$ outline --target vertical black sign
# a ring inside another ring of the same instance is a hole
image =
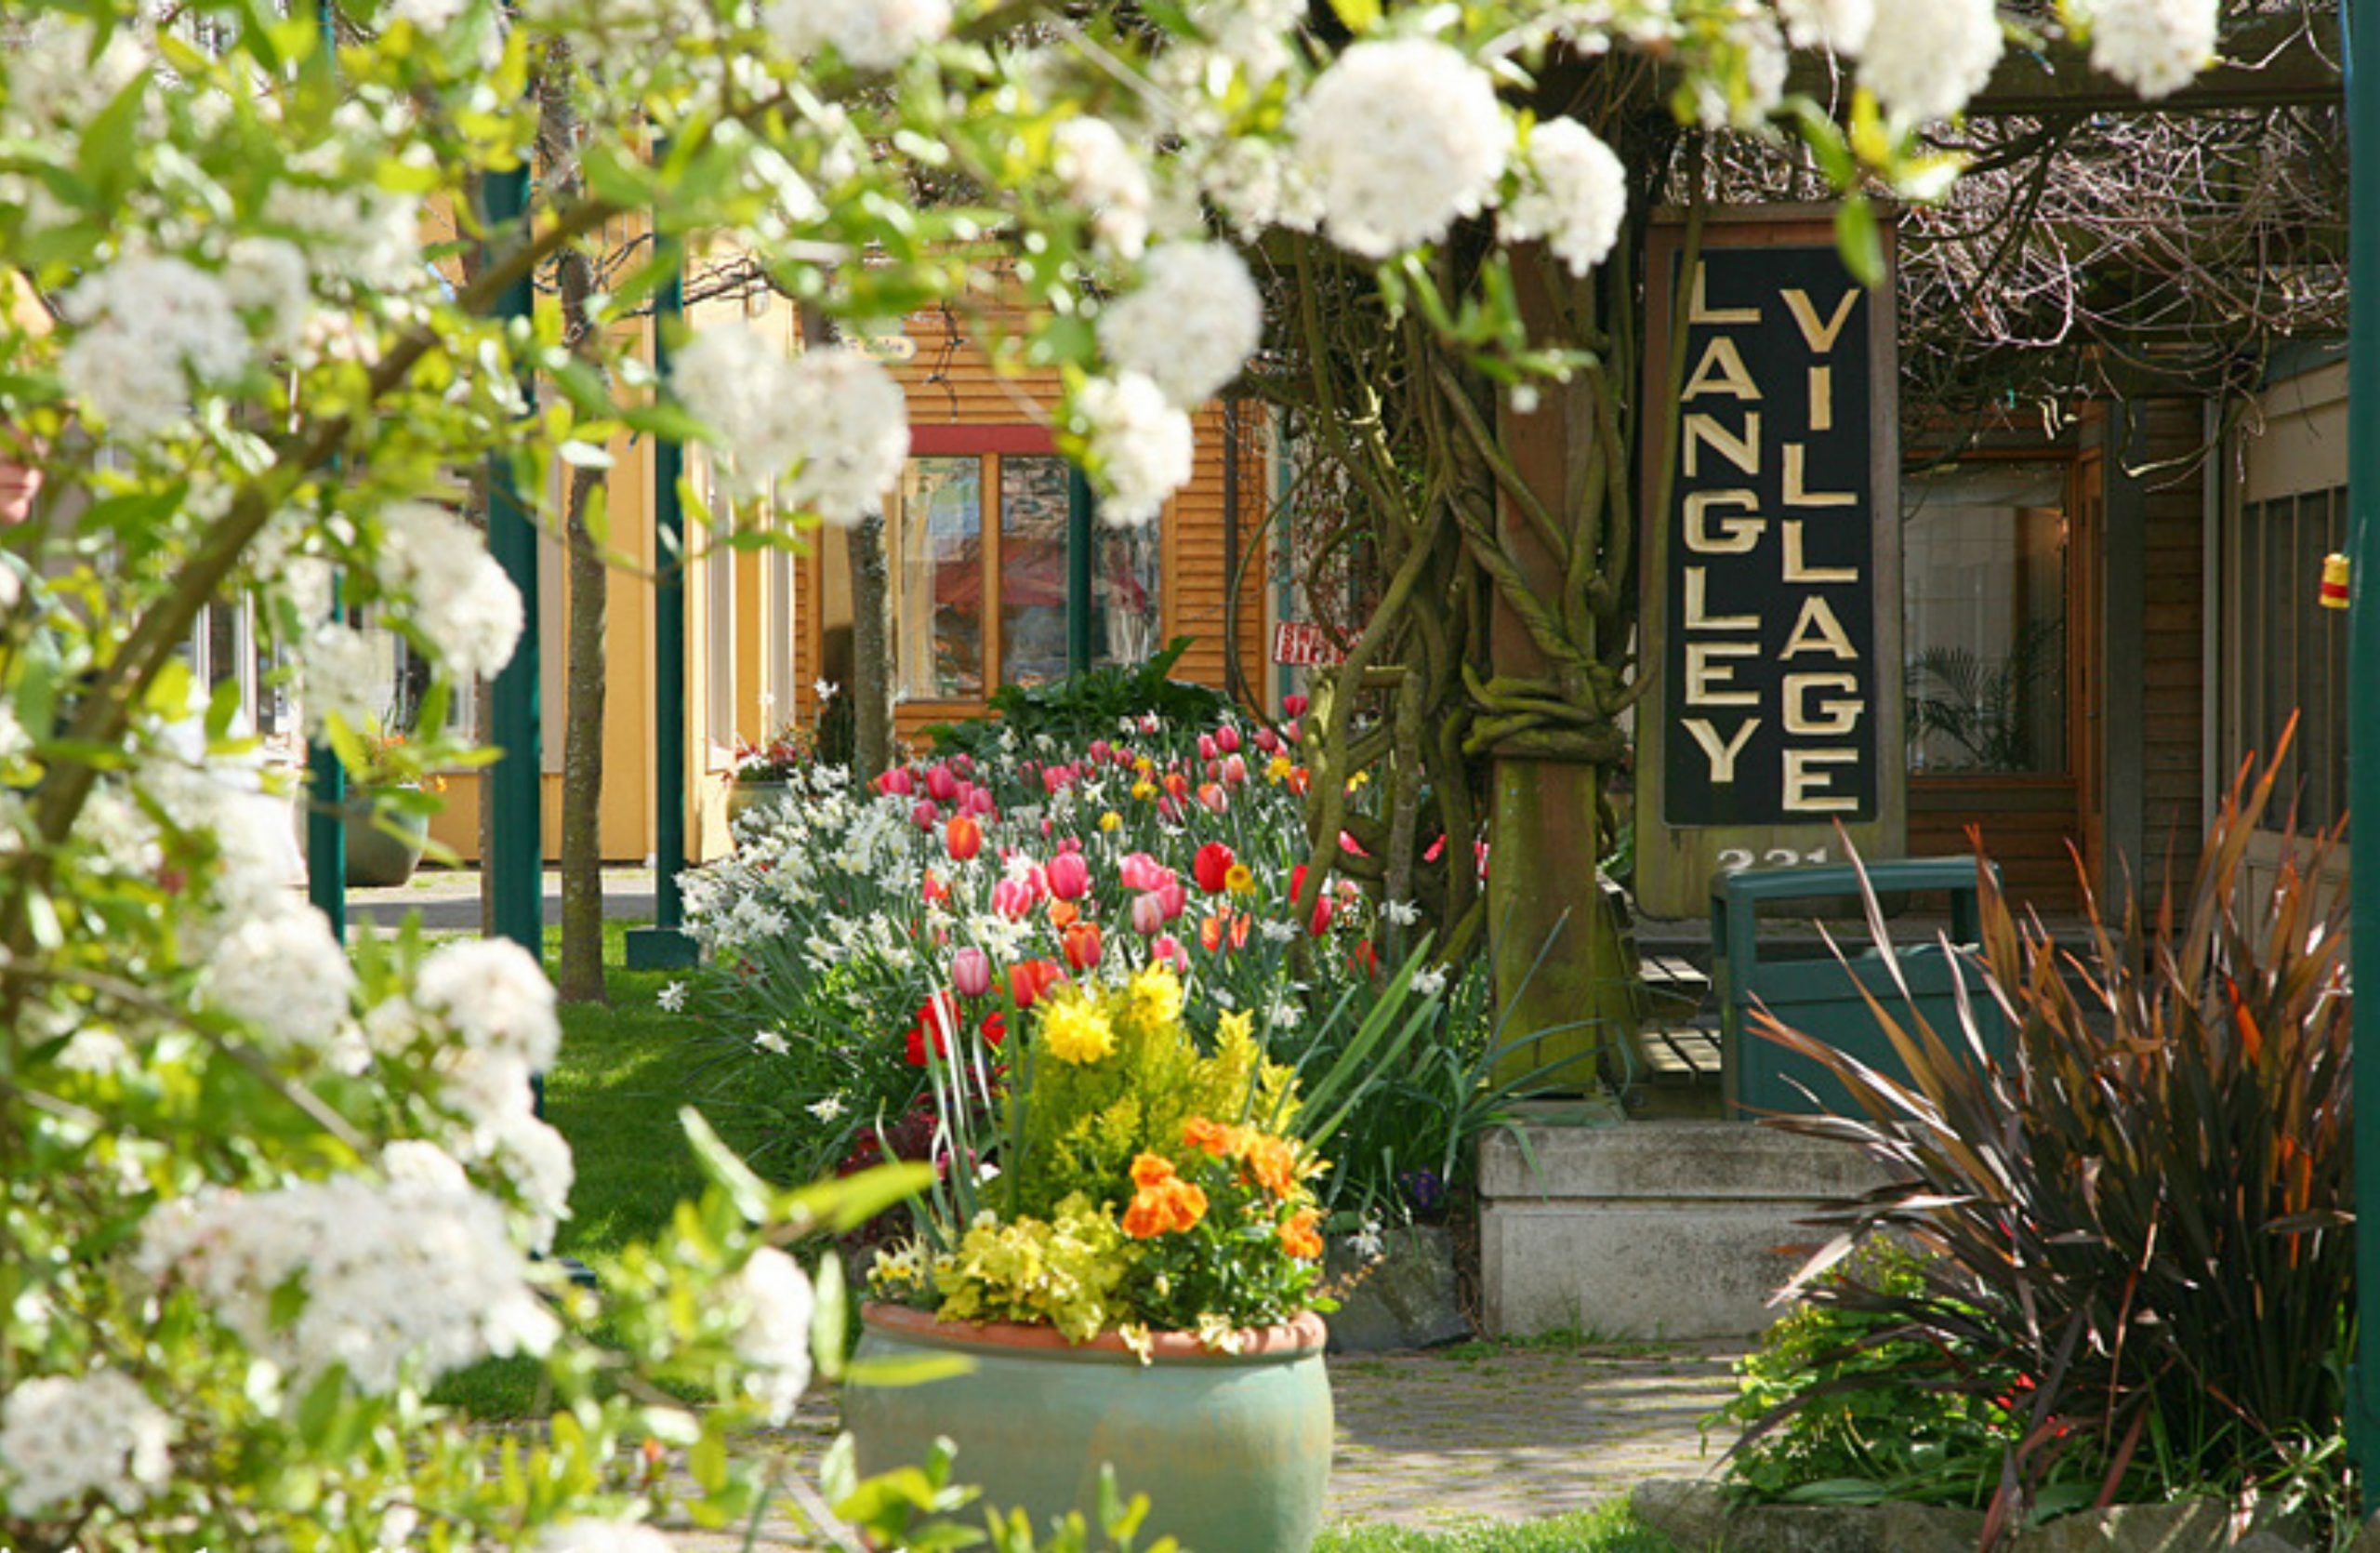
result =
[[[1705,246],[1691,299],[1668,534],[1664,821],[1677,827],[1805,825],[1872,820],[1879,809],[1878,686],[1871,464],[1871,299],[1830,246]]]

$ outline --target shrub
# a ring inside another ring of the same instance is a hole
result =
[[[2350,1334],[2350,1053],[2345,893],[2321,883],[2336,832],[2296,844],[2268,888],[2248,889],[2241,861],[2271,803],[2274,773],[2232,784],[2187,896],[2167,895],[2151,922],[2130,907],[2119,936],[2091,908],[2091,952],[2064,957],[2036,922],[2021,926],[1983,869],[1981,986],[1962,989],[1957,1028],[1947,1032],[1870,1001],[1911,1078],[1900,1083],[1773,1021],[1764,1034],[1829,1069],[1850,1091],[1858,1117],[1779,1120],[1775,1125],[1855,1143],[1898,1180],[1838,1213],[1848,1230],[1813,1267],[1881,1229],[1896,1229],[1937,1256],[1912,1290],[1853,1277],[1809,1290],[1818,1305],[1874,1319],[1841,1344],[1840,1358],[1872,1363],[1876,1381],[1989,1403],[2017,1380],[2020,1434],[1989,1501],[1990,1534],[2076,1497],[2162,1497],[2182,1487],[2300,1491],[2310,1467],[2334,1455]],[[1998,1004],[2014,1037],[2006,1065],[1990,1061],[1975,1025],[1980,999]],[[1813,1387],[1779,1404],[1787,1417],[1820,1394]]]

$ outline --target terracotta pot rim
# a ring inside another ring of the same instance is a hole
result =
[[[1051,1326],[1025,1323],[946,1321],[928,1310],[868,1301],[861,1307],[863,1324],[892,1335],[950,1345],[1035,1351],[1112,1353],[1137,1357],[1119,1334],[1104,1330],[1087,1342],[1076,1343]],[[1207,1347],[1195,1333],[1165,1331],[1151,1334],[1152,1358],[1161,1361],[1191,1360],[1223,1363],[1250,1362],[1322,1354],[1329,1333],[1322,1315],[1308,1309],[1286,1323],[1241,1330],[1241,1350],[1236,1354]]]

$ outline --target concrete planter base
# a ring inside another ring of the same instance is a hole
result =
[[[1827,1201],[1858,1195],[1884,1183],[1880,1171],[1853,1148],[1742,1122],[1664,1121],[1591,1126],[1528,1126],[1484,1140],[1480,1170],[1484,1322],[1490,1336],[1527,1336],[1563,1330],[1636,1338],[1750,1338],[1764,1331],[1779,1314],[1768,1302],[1830,1232],[1805,1221]]]

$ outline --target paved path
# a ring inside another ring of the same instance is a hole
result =
[[[411,911],[419,910],[424,929],[431,933],[477,933],[480,928],[480,872],[474,868],[449,869],[424,867],[406,886],[350,890],[348,897],[350,922],[367,918],[378,925],[394,927]],[[655,910],[655,875],[652,869],[612,866],[602,870],[607,919],[651,922]],[[561,921],[561,884],[558,871],[549,867],[543,875],[544,922],[552,926]]]
[[[1481,1520],[1513,1521],[1540,1519],[1591,1507],[1652,1476],[1686,1477],[1715,1471],[1717,1446],[1705,1453],[1698,1423],[1733,1394],[1729,1367],[1742,1345],[1529,1348],[1474,1344],[1435,1352],[1335,1358],[1329,1362],[1338,1427],[1329,1504],[1332,1520],[1379,1521],[1421,1528]],[[833,1436],[832,1412],[824,1404],[776,1436],[809,1467]],[[789,1517],[778,1516],[754,1546],[772,1553],[815,1548]],[[741,1534],[688,1533],[675,1538],[681,1553],[728,1553],[744,1546]]]

